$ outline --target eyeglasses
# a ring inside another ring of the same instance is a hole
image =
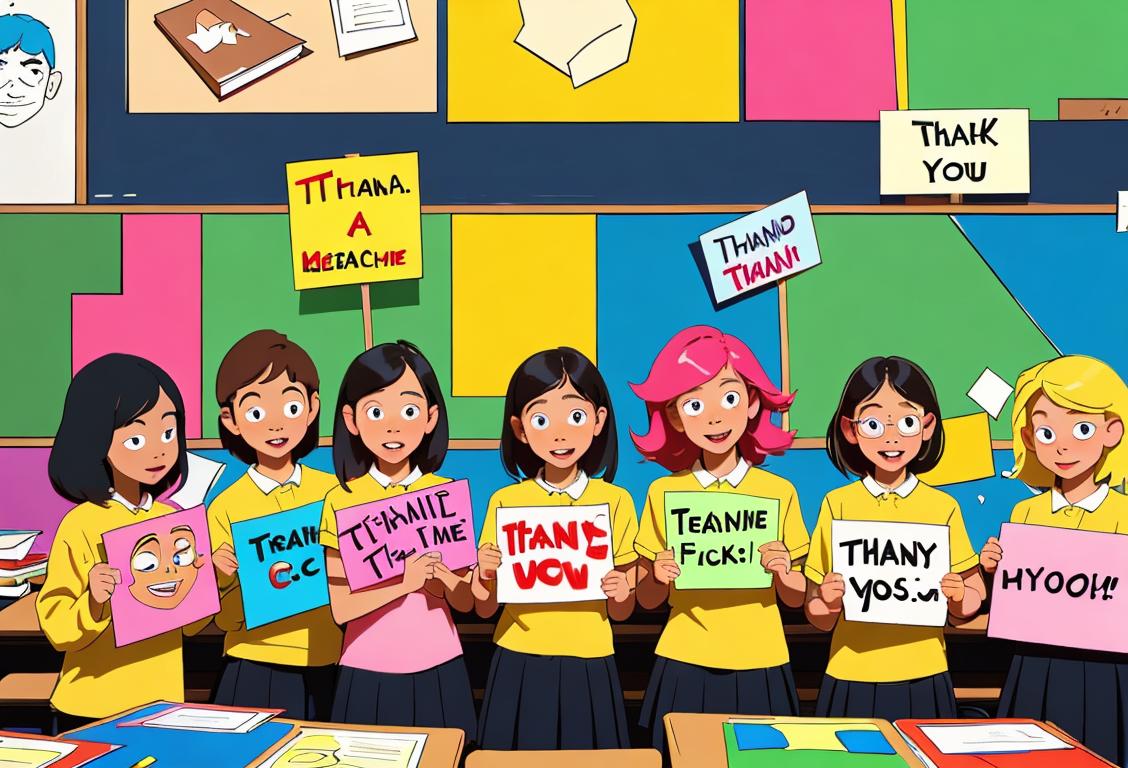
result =
[[[872,416],[851,421],[859,436],[872,439],[879,438],[884,435],[887,424],[880,419]],[[923,426],[921,417],[913,414],[901,417],[896,423],[897,430],[904,438],[919,435]],[[887,426],[895,426],[891,424]]]

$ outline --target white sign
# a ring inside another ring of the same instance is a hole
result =
[[[1118,191],[1117,219],[1117,232],[1128,232],[1128,191]]]
[[[948,526],[906,523],[832,520],[832,570],[842,575],[845,581],[844,612],[846,620],[859,622],[942,627],[947,622],[947,602],[940,590],[941,579],[950,571],[949,531]]]
[[[880,112],[880,195],[944,194],[956,193],[979,194],[1030,194],[1029,110],[1024,109],[970,110],[894,110]]]
[[[497,574],[497,596],[500,603],[548,603],[605,600],[600,581],[613,569],[613,542],[609,506],[604,504],[588,506],[499,507],[496,511],[498,545],[502,552],[502,563]]]
[[[746,293],[755,291],[822,263],[807,196],[803,191],[765,208],[703,234],[699,240],[715,303],[720,304]]]

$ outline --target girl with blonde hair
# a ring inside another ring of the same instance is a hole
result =
[[[1125,444],[1123,418],[1128,412],[1128,387],[1108,365],[1091,357],[1070,355],[1039,364],[1021,374],[1016,385],[1012,422],[1015,468],[1011,476],[1045,492],[1016,504],[1010,522],[1110,533],[1128,533],[1128,498],[1119,490],[1128,469],[1128,448]],[[1085,651],[1023,643],[1016,650],[1000,700],[999,717],[1027,717],[1054,722],[1095,751],[1123,766],[1128,758],[1128,659],[1122,654]],[[996,572],[1004,551],[993,536],[981,552],[981,565],[988,574]]]

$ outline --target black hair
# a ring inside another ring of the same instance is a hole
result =
[[[845,475],[865,476],[874,472],[874,466],[865,456],[858,445],[850,442],[844,436],[840,425],[843,417],[853,419],[858,405],[875,394],[886,381],[899,394],[909,401],[917,404],[935,417],[935,427],[931,438],[923,442],[920,453],[908,464],[908,470],[915,474],[926,472],[934,468],[939,462],[943,452],[945,440],[940,408],[933,384],[925,372],[916,364],[903,357],[872,357],[859,365],[850,375],[845,385],[836,411],[827,428],[826,449],[832,463]]]
[[[112,472],[107,456],[112,442],[113,432],[153,408],[163,390],[175,406],[176,438],[179,448],[177,462],[157,484],[141,486],[154,498],[178,484],[187,471],[187,450],[185,436],[185,410],[180,392],[173,380],[162,368],[143,358],[128,354],[112,353],[93,360],[75,375],[68,389],[61,420],[49,457],[48,470],[51,483],[57,493],[75,503],[92,502],[104,505],[112,496]]]
[[[445,404],[438,379],[431,365],[419,350],[409,342],[401,340],[394,343],[381,344],[364,352],[354,359],[346,371],[341,386],[335,413],[333,436],[333,456],[335,473],[343,488],[348,491],[347,482],[368,472],[376,458],[364,444],[359,435],[354,435],[347,429],[342,412],[345,405],[354,409],[361,398],[391,386],[410,368],[420,381],[428,408],[438,406],[438,418],[434,429],[424,437],[420,445],[410,456],[411,464],[424,473],[434,472],[442,465],[448,448],[449,431]]]
[[[608,482],[613,480],[617,466],[617,440],[614,414],[609,393],[603,378],[594,364],[581,351],[568,347],[559,347],[534,354],[525,360],[514,372],[506,393],[500,443],[503,464],[508,474],[518,480],[536,477],[545,464],[528,445],[517,438],[511,426],[512,417],[519,418],[527,405],[536,398],[569,382],[583,398],[598,408],[605,408],[607,412],[605,425],[588,450],[579,460],[579,467],[590,477],[600,476]]]

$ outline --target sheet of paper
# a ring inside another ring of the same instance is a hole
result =
[[[417,768],[427,739],[426,734],[389,733],[312,728],[302,728],[296,736],[284,745],[263,764],[262,768],[302,768],[312,765],[331,765],[335,768]]]
[[[1128,231],[1128,191],[1118,191],[1117,219],[1117,231],[1123,233]]]
[[[273,711],[216,709],[201,707],[177,707],[145,720],[141,723],[146,727],[215,732],[240,733],[247,733],[262,723],[271,719],[278,713]]]
[[[407,0],[330,0],[340,57],[416,39],[416,35],[412,22]]]
[[[187,476],[179,489],[169,496],[167,499],[183,509],[187,509],[203,504],[207,495],[214,486],[225,469],[225,464],[188,452],[187,457],[188,463]]]
[[[0,740],[0,765],[4,768],[45,768],[65,757],[75,750],[75,745],[61,742],[50,742],[42,740],[24,739],[2,736]]]
[[[36,538],[42,532],[38,531],[0,531],[0,559],[9,560],[21,560],[27,556]]]
[[[921,725],[920,730],[943,754],[985,754],[1070,749],[1070,745],[1034,723],[994,723],[967,725]]]
[[[515,40],[517,44],[571,78],[573,87],[577,88],[625,64],[629,59],[637,19],[627,0],[573,0],[567,3],[556,0],[519,0],[523,25]]]
[[[968,397],[975,402],[994,419],[998,418],[1013,389],[1009,384],[989,368],[985,368],[967,393]]]

